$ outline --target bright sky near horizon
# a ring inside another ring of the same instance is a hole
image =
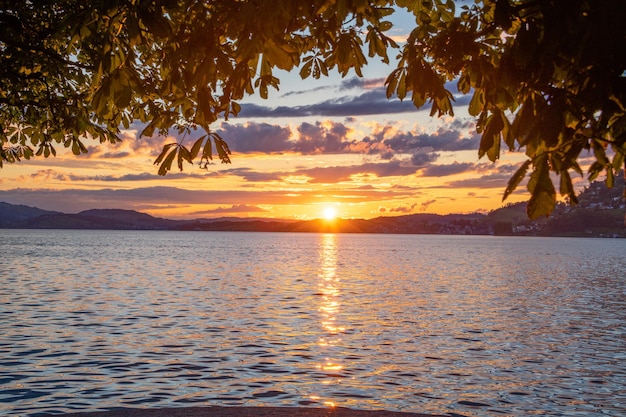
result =
[[[322,218],[332,209],[339,218],[367,218],[417,213],[464,213],[498,208],[508,180],[525,158],[524,153],[503,151],[500,161],[495,164],[476,156],[480,139],[475,131],[474,119],[465,113],[469,96],[456,96],[455,117],[430,118],[428,105],[418,111],[409,100],[386,99],[384,81],[393,68],[371,59],[362,79],[352,73],[343,79],[335,74],[328,78],[300,80],[297,70],[290,74],[279,74],[281,91],[271,92],[268,101],[253,96],[243,101],[240,116],[212,126],[228,143],[232,151],[232,165],[216,163],[205,170],[186,164],[183,173],[173,169],[166,177],[159,176],[153,162],[165,143],[180,140],[176,137],[137,138],[141,125],[123,132],[125,141],[115,146],[86,141],[90,153],[77,157],[57,146],[57,157],[35,159],[5,166],[0,171],[0,201],[71,213],[93,208],[116,208],[137,210],[160,217],[183,218],[236,216],[300,219]],[[401,42],[412,28],[410,20],[398,20],[392,34]],[[506,202],[529,199],[524,182]],[[454,93],[458,92],[455,83],[448,88]]]

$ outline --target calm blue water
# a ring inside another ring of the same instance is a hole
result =
[[[291,234],[254,233],[0,230],[0,415],[31,415],[128,407],[175,407],[207,405],[336,406],[478,416],[567,415],[626,416],[626,240],[404,235]]]

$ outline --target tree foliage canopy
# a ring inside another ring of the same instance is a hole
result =
[[[504,194],[505,199],[527,175],[530,198],[527,211],[532,218],[550,214],[557,199],[551,173],[558,175],[559,192],[576,201],[570,173],[584,174],[578,162],[584,149],[596,156],[587,174],[592,180],[605,171],[609,187],[616,172],[624,165],[626,150],[626,2],[621,0],[486,0],[470,3],[447,0],[319,0],[297,1],[253,0],[30,0],[14,2],[1,1],[0,16],[0,164],[55,154],[55,146],[70,147],[76,155],[87,151],[83,140],[94,139],[102,143],[119,141],[120,129],[137,119],[146,125],[140,135],[149,136],[175,129],[182,133],[199,128],[207,133],[193,143],[169,143],[155,162],[162,176],[176,163],[179,169],[197,159],[202,165],[216,157],[230,163],[230,151],[226,141],[210,128],[216,120],[238,115],[240,100],[249,93],[267,97],[269,88],[279,88],[275,70],[298,71],[302,78],[319,78],[337,70],[343,77],[351,71],[360,76],[368,58],[378,57],[388,64],[390,53],[399,59],[386,80],[387,96],[411,100],[417,108],[429,104],[432,115],[454,115],[454,99],[445,82],[456,81],[460,92],[473,95],[468,107],[482,137],[478,154],[496,162],[504,145],[511,149],[524,149],[528,158],[510,180]],[[415,26],[402,46],[391,40],[389,16],[401,8],[415,15]]]

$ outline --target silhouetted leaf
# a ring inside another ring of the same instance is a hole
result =
[[[299,73],[301,78],[304,79],[308,78],[311,74],[313,66],[313,60],[314,58],[312,56],[310,57],[305,58],[305,62],[303,66],[301,68]]]
[[[183,161],[188,161],[186,162],[192,163],[192,158],[190,152],[186,147],[182,146],[178,146],[178,167],[180,171],[183,171]]]
[[[594,161],[590,167],[588,171],[588,180],[591,181],[595,180],[601,172],[605,169],[606,165],[598,161]]]
[[[605,183],[607,187],[612,188],[614,185],[614,174],[613,169],[611,165],[608,165],[606,169],[607,175],[605,182]]]
[[[481,113],[485,103],[484,100],[484,90],[480,89],[475,90],[469,105],[468,109],[469,115],[476,116]]]
[[[171,149],[173,147],[177,146],[177,143],[170,143],[165,145],[164,146],[162,150],[162,151],[158,156],[154,163],[154,165],[156,165],[160,164]]]
[[[503,196],[502,201],[503,201],[514,191],[525,176],[529,167],[533,160],[526,160],[509,180]]]
[[[482,134],[479,152],[479,158],[486,154],[490,161],[494,162],[499,158],[500,150],[500,134],[504,126],[499,110],[496,110],[495,113],[490,116],[487,121],[485,130]]]
[[[570,201],[574,204],[578,202],[571,178],[567,171],[560,171],[560,194],[569,197]]]
[[[550,178],[547,160],[547,156],[544,155],[535,161],[534,170],[530,177],[528,184],[528,189],[532,195],[527,206],[527,215],[532,219],[536,219],[543,216],[549,216],[552,212],[556,203],[556,194],[553,183]]]
[[[159,167],[158,174],[158,175],[163,176],[165,176],[170,169],[171,171],[171,167],[174,160],[177,154],[177,147],[173,147],[169,152],[163,160],[163,161]]]
[[[204,141],[207,137],[207,135],[203,135],[195,141],[190,152],[190,155],[192,159],[196,158],[202,145]]]

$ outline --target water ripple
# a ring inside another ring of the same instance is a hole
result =
[[[0,247],[0,413],[13,416],[138,407],[181,407],[187,405],[233,405],[338,406],[475,416],[524,415],[617,415],[626,408],[626,336],[625,241],[570,239],[416,236],[212,233],[42,231],[2,231]]]

